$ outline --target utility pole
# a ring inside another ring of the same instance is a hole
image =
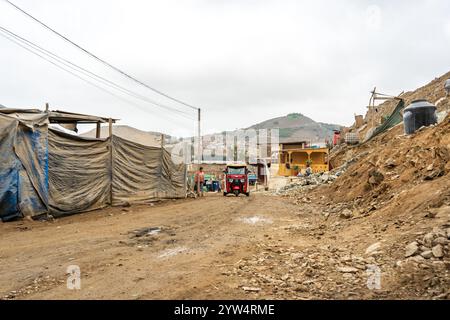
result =
[[[202,157],[201,152],[201,110],[202,109],[198,108],[198,138],[197,145],[198,151],[197,149],[198,156],[197,154],[198,170],[199,173],[201,162]],[[200,185],[200,175],[198,175],[197,178],[197,191],[199,195],[201,194]]]

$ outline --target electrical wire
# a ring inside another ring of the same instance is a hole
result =
[[[16,9],[24,14],[42,26],[55,34],[67,42],[71,44],[83,52],[122,75],[154,92],[167,98],[178,103],[190,108],[194,110],[198,110],[198,108],[182,101],[167,94],[161,91],[156,89],[140,80],[139,80],[122,70],[108,62],[100,58],[86,49],[82,47],[67,37],[58,32],[43,22],[38,19],[8,0],[3,0],[5,1]]]
[[[196,120],[192,117],[190,117],[188,113],[182,111],[156,102],[146,97],[132,91],[90,71],[73,63],[68,60],[61,57],[24,38],[1,26],[0,27],[0,31],[6,32],[9,35],[13,37],[17,40],[30,46],[47,56],[49,56],[54,59],[68,67],[81,73],[108,86],[134,97],[135,98],[140,99],[153,105],[154,106],[166,109],[170,111],[176,112],[182,115],[186,118],[190,120]]]
[[[0,35],[19,46],[33,54],[48,62],[58,68],[85,82],[113,96],[118,99],[123,101],[129,104],[146,112],[149,112],[149,110],[134,102],[130,100],[120,96],[96,84],[65,68],[51,60],[40,54],[34,51],[22,43],[15,39],[11,36],[4,33],[4,31],[0,30]],[[169,121],[173,121],[174,119],[163,116],[165,118],[169,120]],[[160,117],[162,115],[156,114]]]

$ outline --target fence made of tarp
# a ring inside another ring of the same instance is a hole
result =
[[[186,165],[173,163],[169,152],[163,148],[147,147],[115,136],[107,139],[90,139],[72,135],[48,128],[48,119],[42,113],[33,115],[0,115],[0,218],[5,221],[25,216],[33,217],[50,212],[54,217],[89,211],[112,205],[147,203],[160,199],[175,198],[184,198],[186,194]]]
[[[403,110],[405,106],[404,101],[402,98],[398,103],[394,110],[388,118],[379,126],[367,137],[365,142],[366,142],[372,139],[382,133],[402,122],[403,118],[401,111]]]

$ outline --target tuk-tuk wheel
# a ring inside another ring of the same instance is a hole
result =
[[[225,192],[223,192],[223,196],[227,196],[227,193]]]
[[[248,197],[250,196],[250,193],[248,192],[244,194]]]

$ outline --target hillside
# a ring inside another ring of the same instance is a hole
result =
[[[315,142],[323,142],[327,139],[331,138],[333,134],[333,130],[340,128],[340,125],[317,122],[306,116],[300,113],[293,113],[286,116],[270,119],[247,128],[256,130],[263,129],[271,129],[280,128],[280,140],[281,142],[305,140]]]
[[[137,129],[129,126],[123,125],[113,125],[113,134],[125,139],[141,144],[149,146],[153,146],[157,147],[161,145],[161,133],[153,132],[148,132]],[[94,129],[80,135],[80,136],[95,138],[96,133],[96,129]],[[109,132],[109,127],[101,127],[101,137],[104,138],[108,136]]]
[[[314,212],[315,216],[310,220],[309,236],[318,238],[322,247],[310,254],[305,262],[310,266],[320,266],[325,276],[316,273],[314,281],[322,283],[319,288],[314,288],[309,292],[323,298],[334,298],[342,293],[334,291],[337,287],[343,292],[342,297],[347,298],[350,290],[357,297],[383,299],[450,299],[448,268],[450,264],[450,117],[450,102],[443,89],[444,80],[450,77],[448,73],[422,87],[402,95],[407,104],[414,99],[426,99],[438,105],[438,111],[447,114],[439,124],[423,128],[411,135],[404,135],[403,122],[382,133],[366,143],[354,146],[342,145],[332,152],[330,161],[335,168],[330,172],[307,179],[299,178],[279,191],[289,201],[302,207],[302,212]],[[366,287],[368,265],[380,272],[381,285],[376,291]],[[387,114],[391,103],[386,101],[378,111]],[[341,283],[343,274],[347,281]]]

